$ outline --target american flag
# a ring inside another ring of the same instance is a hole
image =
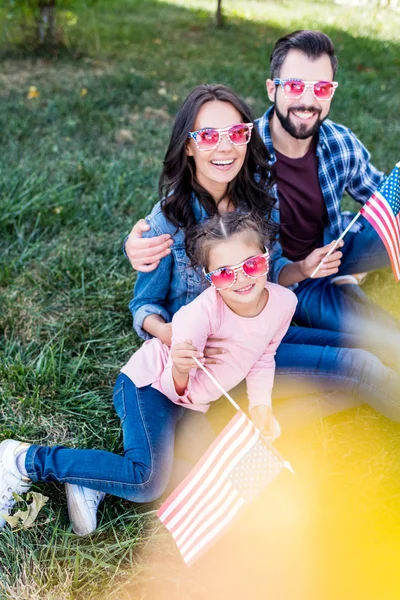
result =
[[[363,207],[360,212],[369,222],[374,228],[381,238],[387,250],[396,280],[400,281],[400,172],[400,162],[398,162],[388,177],[375,193],[371,197]]]
[[[260,432],[246,416],[239,410],[187,477],[167,499],[158,510],[157,515],[171,533],[186,564],[191,565],[216,542],[244,506],[255,498],[281,471],[285,466],[291,468],[275,450],[260,437]]]

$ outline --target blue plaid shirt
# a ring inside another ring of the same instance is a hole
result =
[[[339,237],[344,228],[340,205],[342,196],[346,192],[356,201],[364,204],[376,190],[386,176],[370,163],[370,154],[350,129],[326,119],[322,124],[319,131],[319,138],[316,151],[318,159],[318,174],[322,194],[325,200],[328,216],[328,221],[325,232],[334,238]],[[272,105],[262,117],[255,122],[271,157],[270,164],[276,163],[276,157],[271,137],[269,123],[274,108]],[[279,241],[274,245],[271,261],[270,279],[274,282],[278,282],[279,273],[283,267],[291,261],[282,255],[282,248]],[[278,201],[276,185],[273,194]]]

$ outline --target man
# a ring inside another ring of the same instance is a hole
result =
[[[273,105],[256,123],[267,147],[276,170],[280,221],[280,242],[275,245],[272,257],[271,280],[286,286],[292,286],[299,300],[295,320],[298,324],[322,329],[359,332],[360,318],[369,320],[391,329],[399,327],[396,321],[368,299],[358,286],[355,274],[389,265],[386,251],[379,237],[368,223],[361,218],[345,238],[342,261],[338,260],[340,278],[323,277],[323,266],[313,279],[306,275],[307,258],[316,247],[327,246],[342,233],[352,215],[340,212],[340,202],[345,191],[357,202],[365,203],[384,179],[384,174],[371,165],[368,151],[350,130],[327,119],[337,84],[334,79],[338,67],[332,41],[320,31],[296,31],[278,40],[271,55],[271,78],[266,81],[267,94]],[[134,269],[148,272],[156,267],[160,259],[170,251],[171,239],[166,235],[144,240],[140,235],[149,227],[142,219],[134,227],[126,243],[126,252]]]

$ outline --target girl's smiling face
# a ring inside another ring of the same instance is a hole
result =
[[[231,143],[226,135],[223,135],[218,145],[215,149],[207,151],[199,151],[193,139],[188,140],[186,147],[186,153],[194,159],[196,177],[201,186],[209,192],[217,202],[222,199],[230,182],[236,177],[243,165],[247,150],[247,144],[237,146]],[[204,103],[201,107],[193,124],[192,131],[196,131],[205,128],[223,129],[243,122],[243,116],[228,102],[216,100]]]
[[[265,306],[268,296],[265,286],[266,286],[267,274],[255,279],[250,278],[245,275],[241,269],[237,273],[236,281],[231,288],[219,290],[219,293],[230,309],[238,315],[250,317],[255,316],[261,312]],[[232,235],[229,239],[213,244],[209,252],[209,263],[205,269],[209,272],[224,267],[237,265],[252,257],[262,254],[266,251],[260,244],[255,233],[251,231],[245,231]]]

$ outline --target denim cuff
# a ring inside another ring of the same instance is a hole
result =
[[[292,261],[285,257],[281,256],[281,257],[271,261],[271,266],[269,275],[270,275],[269,279],[274,283],[279,284],[279,276],[282,269],[288,264],[292,264]],[[293,291],[298,287],[298,283],[295,283],[287,288]]]
[[[125,238],[122,245],[122,250],[125,257],[125,258],[129,260],[128,256],[126,252],[126,243],[129,237],[129,233]]]
[[[170,316],[166,309],[159,305],[146,304],[140,307],[135,313],[133,319],[133,326],[138,336],[145,340],[151,339],[154,337],[144,330],[142,326],[144,321],[149,315],[154,314],[158,315],[162,317],[167,324],[171,321]]]
[[[28,477],[34,482],[39,481],[34,463],[35,457],[37,453],[41,446],[35,445],[31,445],[27,451],[25,462],[25,468],[28,474]]]

